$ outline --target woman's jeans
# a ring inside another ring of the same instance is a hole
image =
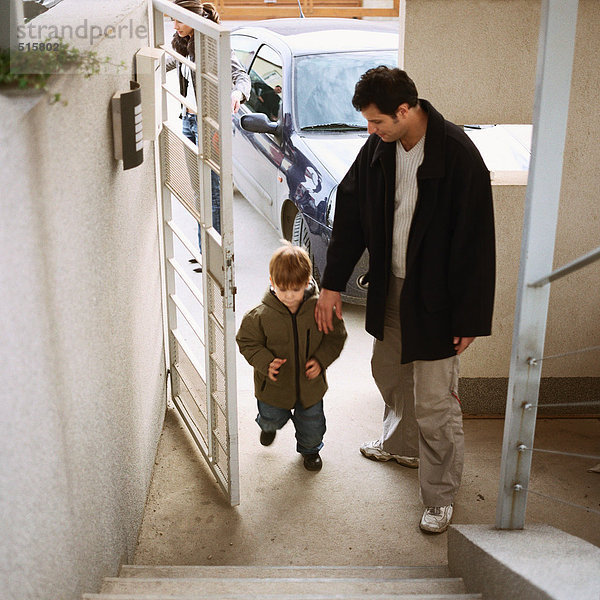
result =
[[[216,229],[218,233],[221,233],[220,208],[220,178],[215,172],[211,171],[211,185],[212,207],[212,226]],[[182,133],[191,141],[197,145],[197,116],[190,113],[186,113],[182,120]],[[201,228],[198,224],[198,239],[200,252],[202,251],[201,244]]]
[[[295,427],[297,444],[296,451],[302,454],[316,454],[324,446],[322,441],[326,430],[326,422],[324,414],[322,400],[310,407],[304,408],[299,401],[292,410],[275,407],[258,400],[258,414],[256,421],[263,431],[272,432],[281,429],[291,418]]]

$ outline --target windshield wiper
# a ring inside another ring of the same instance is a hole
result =
[[[361,125],[342,123],[328,123],[322,124],[308,126],[300,128],[302,131],[317,130],[347,130],[366,131],[367,129],[365,126]]]

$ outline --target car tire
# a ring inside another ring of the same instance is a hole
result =
[[[314,263],[314,258],[312,253],[310,237],[308,229],[301,213],[297,212],[294,218],[291,243],[294,245],[304,247],[308,253],[313,265],[313,277],[320,286],[320,275]]]

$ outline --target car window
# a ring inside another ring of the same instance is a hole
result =
[[[356,83],[362,74],[371,68],[381,65],[397,67],[397,51],[379,51],[375,52],[350,52],[303,56],[295,59],[295,92],[296,122],[299,129],[367,129],[367,124],[360,112],[355,110],[351,103]]]
[[[230,37],[231,47],[234,51],[238,59],[247,71],[247,69],[253,57],[258,45],[258,40],[250,36],[238,34],[232,34]]]
[[[263,45],[259,50],[253,62],[249,73],[252,85],[250,97],[245,105],[253,112],[265,113],[273,121],[277,121],[281,102],[281,96],[283,80],[282,75],[282,61],[280,55],[267,45]]]

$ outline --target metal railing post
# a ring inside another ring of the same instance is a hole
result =
[[[532,447],[535,430],[536,409],[541,373],[541,363],[530,360],[543,356],[543,352],[550,290],[549,286],[533,287],[531,283],[547,275],[552,269],[561,185],[577,17],[578,0],[545,0],[542,4],[535,96],[532,153],[527,190],[510,370],[496,520],[496,527],[500,529],[520,529],[524,527],[527,493],[531,463],[531,452],[519,452],[520,447]]]

